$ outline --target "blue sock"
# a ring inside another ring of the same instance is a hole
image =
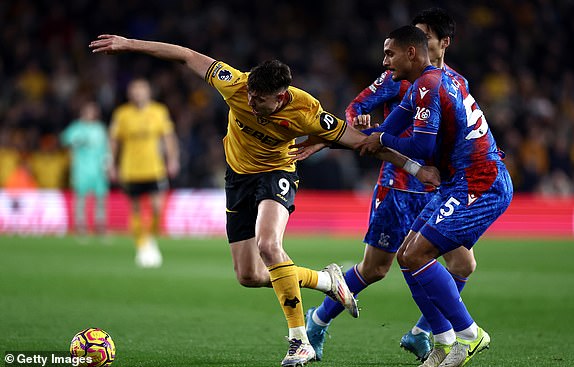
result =
[[[449,273],[455,282],[455,283],[460,294],[464,288],[468,279],[469,278],[462,277],[449,272]]]
[[[459,292],[460,293],[461,293],[465,286],[468,279],[469,278],[461,277],[459,276],[449,272],[455,282],[456,285]],[[417,322],[415,326],[429,333],[433,330],[423,314],[421,316]]]
[[[450,323],[436,307],[427,295],[424,289],[410,273],[409,269],[401,268],[404,277],[411,291],[412,296],[415,302],[421,311],[423,315],[417,324],[417,326],[424,330],[429,332],[432,331],[435,335],[450,330],[452,327]],[[418,326],[422,318],[426,324],[425,327]]]
[[[451,324],[455,332],[462,330],[468,327],[474,322],[461,298],[455,282],[450,274],[442,264],[434,259],[419,269],[412,273],[413,276],[424,290],[431,301]],[[429,323],[432,321],[427,317]]]
[[[428,333],[430,333],[432,332],[432,328],[430,324],[426,319],[424,315],[421,315],[417,322],[415,326],[423,330]]]
[[[320,320],[326,323],[328,323],[346,309],[339,303],[333,300],[329,297],[325,297],[323,303],[317,308],[316,313]],[[356,264],[343,275],[349,288],[356,298],[357,294],[368,286],[368,285],[359,273]]]

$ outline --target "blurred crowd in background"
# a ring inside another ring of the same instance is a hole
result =
[[[149,79],[154,89],[154,97],[168,106],[176,128],[181,148],[181,173],[172,183],[172,187],[222,188],[225,163],[221,140],[225,133],[228,109],[219,94],[183,66],[141,55],[93,55],[88,48],[89,42],[103,32],[180,44],[224,61],[241,70],[248,70],[265,59],[278,58],[291,66],[295,85],[308,91],[320,100],[325,109],[343,118],[345,108],[353,98],[382,73],[382,45],[387,33],[409,22],[417,12],[431,6],[444,7],[457,21],[457,35],[447,51],[446,62],[468,79],[472,93],[483,110],[500,147],[504,152],[517,191],[562,195],[573,194],[574,146],[574,49],[569,41],[574,32],[574,2],[569,0],[415,1],[337,0],[323,1],[278,0],[272,1],[164,0],[160,2],[129,0],[114,0],[61,2],[42,0],[7,0],[0,3],[0,160],[0,185],[6,186],[19,168],[29,173],[29,186],[43,188],[68,188],[68,155],[57,139],[61,131],[78,116],[80,106],[90,100],[96,100],[102,111],[102,120],[108,125],[112,109],[126,100],[125,87],[132,78],[141,77]],[[303,188],[326,189],[370,190],[375,183],[380,162],[350,151],[326,149],[299,165]],[[380,112],[375,112],[374,119],[380,119]]]

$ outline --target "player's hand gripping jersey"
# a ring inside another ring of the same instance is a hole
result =
[[[387,70],[382,73],[371,85],[363,90],[351,103],[346,110],[346,117],[347,123],[351,123],[355,117],[359,115],[368,114],[378,107],[383,107],[383,118],[386,118],[400,103],[411,84],[405,80],[396,82],[392,80],[392,72]],[[425,187],[418,179],[408,173],[403,169],[388,162],[382,161],[377,184],[382,187],[386,187],[411,192],[427,192],[434,191],[434,187],[429,186]],[[389,131],[392,135],[396,135],[400,134],[400,137],[408,137],[412,135],[412,126],[405,130]],[[424,161],[420,160],[418,162],[424,165]]]
[[[228,131],[223,140],[227,163],[236,173],[247,174],[266,172],[276,170],[295,171],[295,164],[289,154],[289,146],[293,144],[296,137],[311,135],[315,135],[334,142],[338,141],[346,129],[346,124],[335,116],[323,110],[318,100],[306,92],[294,87],[289,87],[288,91],[290,100],[281,110],[269,116],[259,117],[254,115],[247,99],[247,78],[249,73],[239,71],[220,61],[212,63],[206,74],[205,78],[208,83],[217,89],[224,98],[230,109],[228,117]]]

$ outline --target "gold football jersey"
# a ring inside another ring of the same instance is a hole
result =
[[[128,103],[118,107],[113,113],[110,133],[111,137],[118,140],[120,152],[119,176],[123,182],[142,182],[162,179],[166,177],[166,172],[161,143],[162,137],[173,132],[173,124],[170,119],[168,110],[162,103],[152,102],[142,109],[138,109],[132,104]]]
[[[315,135],[334,142],[338,141],[345,131],[347,124],[333,115],[323,110],[318,100],[313,97],[308,93],[295,87],[289,87],[288,91],[290,98],[289,102],[279,111],[270,116],[260,117],[254,115],[251,108],[248,104],[247,89],[247,80],[249,73],[239,71],[220,61],[216,61],[211,65],[206,74],[205,78],[207,82],[218,90],[225,100],[229,107],[227,134],[223,140],[227,163],[236,173],[247,174],[266,172],[276,170],[295,171],[295,163],[291,162],[292,158],[288,153],[290,145],[294,144],[295,138],[310,135]]]

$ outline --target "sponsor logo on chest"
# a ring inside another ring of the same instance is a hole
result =
[[[272,146],[275,146],[282,142],[282,140],[275,138],[253,128],[243,123],[238,119],[236,117],[235,121],[237,125],[242,132],[247,134],[259,140],[264,144]],[[269,123],[270,121],[266,122]],[[258,120],[259,122],[259,117]]]

